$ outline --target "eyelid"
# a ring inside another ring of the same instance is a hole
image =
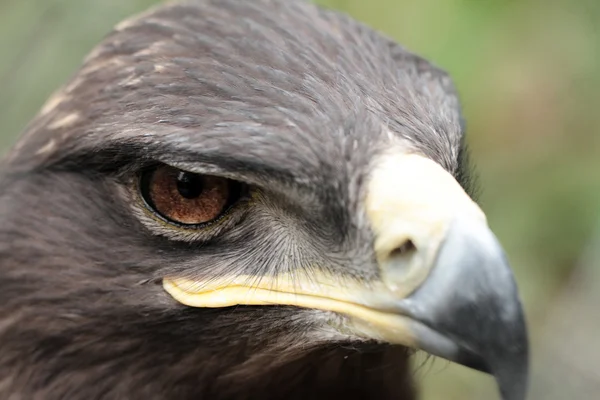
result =
[[[285,194],[292,180],[278,179],[266,173],[262,174],[255,172],[250,172],[246,171],[242,172],[229,169],[225,169],[213,164],[200,162],[171,162],[167,161],[162,163],[164,164],[188,172],[216,176],[242,182],[249,186],[261,188],[265,190],[277,192]],[[295,186],[301,186],[300,182],[295,181]]]

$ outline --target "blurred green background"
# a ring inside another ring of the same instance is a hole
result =
[[[599,399],[600,375],[596,366],[600,360],[600,311],[595,311],[600,304],[600,234],[600,195],[600,0],[324,0],[319,3],[347,12],[450,71],[459,89],[468,123],[468,137],[483,185],[482,204],[514,267],[528,312],[533,349],[532,399]],[[84,56],[119,20],[155,4],[157,0],[0,0],[0,152],[4,152],[49,96],[75,71]],[[414,369],[426,399],[495,399],[493,381],[486,376],[439,360],[429,361],[417,356]]]

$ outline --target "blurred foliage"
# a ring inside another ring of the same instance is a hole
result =
[[[540,356],[536,341],[546,333],[541,328],[552,311],[551,300],[558,296],[576,267],[583,248],[600,216],[600,96],[600,2],[596,0],[323,0],[322,4],[348,12],[358,19],[394,38],[410,49],[427,57],[450,72],[459,88],[468,125],[468,137],[483,188],[481,202],[494,229],[505,246],[517,274],[530,321],[535,359]],[[74,72],[84,56],[118,21],[157,2],[153,0],[0,0],[0,149],[5,150],[50,94]],[[417,359],[416,375],[422,383],[425,399],[470,399],[493,398],[492,380],[480,374],[439,360],[433,363]]]

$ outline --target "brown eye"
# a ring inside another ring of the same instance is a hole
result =
[[[164,165],[142,172],[140,182],[140,188],[141,194],[149,208],[161,217],[173,223],[184,225],[200,225],[209,223],[214,221],[224,214],[241,196],[241,183],[232,180],[214,176],[191,173],[168,166]]]

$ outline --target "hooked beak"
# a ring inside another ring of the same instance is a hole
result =
[[[504,400],[523,400],[526,394],[528,374],[528,341],[525,321],[514,278],[501,246],[487,225],[484,214],[462,189],[453,177],[434,162],[421,156],[408,154],[391,154],[384,156],[372,175],[367,192],[366,209],[375,238],[374,247],[379,269],[379,279],[367,283],[354,281],[324,272],[313,272],[303,280],[302,275],[263,277],[259,280],[244,276],[235,276],[203,282],[180,278],[164,279],[164,289],[178,301],[192,307],[223,307],[235,305],[289,305],[333,311],[348,317],[344,330],[358,336],[417,348],[466,366],[495,375]]]
[[[457,219],[450,227],[436,262],[424,284],[410,296],[400,302],[403,312],[413,319],[409,324],[419,348],[430,353],[469,367],[494,375],[504,400],[523,400],[526,394],[528,371],[528,343],[525,320],[512,274],[501,247],[491,231],[483,224],[474,221]]]

